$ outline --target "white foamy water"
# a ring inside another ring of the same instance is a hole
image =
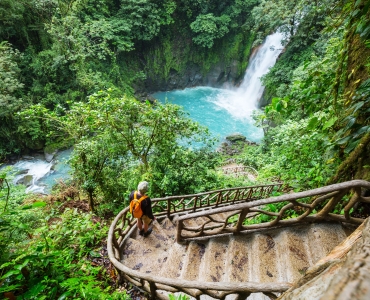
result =
[[[50,163],[44,160],[42,156],[40,155],[32,159],[23,159],[14,164],[13,167],[18,173],[14,179],[14,183],[24,183],[27,185],[26,192],[45,193],[50,193],[52,186],[59,181],[70,178],[69,172],[70,168],[67,161],[71,154],[72,149],[69,149],[58,152]]]
[[[250,61],[243,80],[240,86],[236,89],[227,94],[221,94],[215,98],[209,98],[209,100],[219,107],[226,110],[231,115],[235,118],[240,119],[250,118],[253,111],[257,109],[257,104],[262,95],[264,88],[260,79],[264,75],[268,72],[270,68],[274,65],[278,56],[281,52],[283,48],[281,42],[283,35],[278,32],[267,37],[265,41],[256,52]]]
[[[15,169],[19,170],[24,173],[15,177],[14,181],[15,183],[25,176],[29,175],[32,176],[32,182],[28,188],[27,186],[26,192],[37,192],[44,193],[44,186],[37,185],[38,181],[45,176],[50,173],[51,168],[53,164],[40,159],[32,159],[34,160],[21,161],[17,162],[14,166]]]

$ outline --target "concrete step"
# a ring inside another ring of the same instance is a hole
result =
[[[174,243],[171,248],[168,252],[168,255],[166,260],[164,263],[160,273],[159,274],[164,277],[171,278],[179,278],[181,274],[187,254],[187,250],[188,246],[175,243]]]
[[[226,259],[226,263],[227,269],[225,276],[225,282],[245,282],[250,281],[251,274],[250,273],[252,262],[256,258],[252,251],[252,236],[232,236],[230,240],[228,252]]]
[[[308,244],[309,243],[308,236],[309,228],[306,226],[300,226],[285,229],[280,232],[279,236],[280,242],[276,245],[278,246],[279,258],[278,264],[281,268],[280,273],[283,281],[288,282],[293,282],[302,276],[308,267],[312,264],[312,260],[310,250]]]
[[[176,229],[174,224],[176,220],[165,218],[161,223],[153,222],[153,233],[145,238],[136,234],[132,235],[137,239],[129,239],[124,247],[123,259],[126,266],[142,272],[169,278],[175,278],[193,281],[214,282],[293,282],[302,276],[306,269],[325,256],[349,234],[350,230],[344,231],[342,225],[335,223],[305,224],[289,227],[224,237],[215,237],[208,240],[192,241],[185,245],[180,245],[175,242]],[[197,227],[204,223],[207,218],[190,219],[185,222],[188,226]],[[252,300],[270,299],[259,292],[250,295],[247,299]],[[216,220],[227,217],[224,215],[212,215]]]
[[[274,231],[267,233],[258,233],[253,235],[252,243],[252,247],[253,259],[251,267],[251,276],[250,280],[256,282],[278,282],[282,281],[277,264],[279,258],[277,250],[277,238],[278,234]]]
[[[226,260],[229,244],[229,237],[224,238],[210,239],[207,246],[202,264],[199,270],[199,277],[198,277],[200,281],[213,282],[220,282],[224,281],[224,275],[226,271],[226,264],[228,263]]]
[[[182,271],[180,277],[181,279],[190,280],[198,280],[199,276],[199,269],[205,253],[206,251],[207,246],[208,242],[189,242],[187,250],[187,254],[183,262]]]
[[[346,235],[341,225],[336,223],[321,223],[319,224],[312,224],[309,228],[308,236],[310,252],[312,253],[312,264],[315,264],[319,260],[324,257],[336,246],[345,239]]]
[[[176,237],[176,227],[171,220],[167,217],[165,219],[160,222],[162,229],[166,234],[168,237],[174,241]]]
[[[170,249],[174,241],[174,240],[168,236],[165,230],[163,230],[162,226],[156,221],[155,221],[148,227],[152,227],[153,231],[152,232],[149,236],[146,237],[140,236],[137,231],[134,238],[142,244],[142,245],[149,246],[166,251]]]
[[[142,243],[134,239],[129,238],[126,242],[123,249],[123,257],[122,262],[128,267],[141,272],[148,274],[158,275],[164,262],[168,256],[167,252],[166,252],[161,249],[149,246]]]

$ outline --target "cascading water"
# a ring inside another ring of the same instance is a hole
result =
[[[263,87],[260,80],[261,76],[267,73],[270,67],[274,65],[277,57],[282,49],[281,42],[282,38],[282,34],[276,33],[267,37],[263,45],[262,44],[251,60],[245,74],[245,76],[240,86],[234,89],[222,89],[207,87],[200,87],[154,94],[156,98],[163,102],[168,101],[183,106],[185,110],[189,112],[191,118],[208,127],[212,134],[222,139],[228,135],[238,132],[246,136],[248,140],[258,142],[263,137],[263,133],[261,129],[254,126],[251,116],[253,110],[257,109],[257,103],[263,92]],[[64,162],[70,155],[71,150],[66,150],[58,154],[55,160],[60,163],[49,163],[41,159],[35,159],[28,161],[22,160],[13,166],[22,174],[15,177],[15,183],[28,175],[27,191],[46,193],[50,190],[51,186],[58,180],[68,177],[69,166]]]
[[[257,109],[257,103],[263,92],[263,88],[260,78],[275,64],[276,60],[282,49],[281,41],[283,37],[281,33],[274,33],[266,38],[265,42],[261,45],[252,58],[247,69],[243,80],[240,86],[234,89],[222,89],[207,87],[188,88],[183,90],[155,93],[153,96],[162,102],[169,102],[183,106],[185,111],[188,111],[192,119],[207,127],[213,135],[222,139],[231,134],[236,133],[240,133],[247,137],[248,140],[258,142],[262,139],[263,135],[262,129],[255,127],[254,122],[251,116],[253,111]]]
[[[31,160],[22,160],[16,163],[14,166],[15,169],[20,171],[22,174],[16,176],[14,180],[15,183],[21,182],[27,186],[26,192],[37,192],[44,193],[44,187],[37,184],[40,179],[47,175],[50,171],[52,166],[52,162],[49,163],[41,159],[33,159]]]
[[[21,183],[27,186],[26,192],[45,193],[49,193],[52,186],[58,181],[69,177],[68,173],[70,168],[66,161],[70,155],[72,150],[70,149],[59,152],[51,162],[45,161],[42,156],[36,157],[32,159],[27,159],[18,161],[13,167],[18,173],[14,179],[14,183]]]
[[[214,100],[214,104],[226,110],[234,117],[240,119],[250,117],[253,111],[257,109],[257,104],[262,95],[264,88],[261,81],[261,77],[266,74],[275,63],[278,56],[282,50],[281,40],[283,39],[283,35],[278,32],[267,37],[265,41],[260,47],[250,61],[243,80],[240,86],[235,90],[233,94],[226,96],[222,94]]]

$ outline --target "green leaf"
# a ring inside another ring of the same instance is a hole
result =
[[[326,122],[325,123],[323,127],[323,131],[324,130],[333,126],[337,120],[338,119],[337,117],[333,117],[331,118]]]
[[[21,273],[21,271],[19,270],[13,270],[15,269],[12,270],[8,272],[0,278],[1,279],[5,279],[13,275],[17,275]]]
[[[316,128],[319,120],[318,119],[317,117],[312,117],[314,118],[311,118],[307,126],[308,131],[309,130],[312,130]]]
[[[32,209],[32,205],[26,205],[22,207],[22,210],[25,210]]]
[[[336,141],[336,144],[342,145],[348,142],[351,138],[351,136],[346,136],[348,137],[345,137]]]
[[[356,119],[355,117],[350,117],[348,122],[345,127],[344,131],[346,131],[352,127],[355,123]]]
[[[92,250],[92,251],[89,252],[91,257],[96,257],[97,258],[101,257],[101,254],[98,252]]]
[[[276,106],[276,111],[279,112],[283,109],[282,108],[281,102],[278,102]]]
[[[0,287],[0,293],[3,293],[17,290],[17,289],[22,286],[18,284],[16,285],[12,285],[8,286]]]
[[[35,202],[32,204],[32,208],[43,207],[45,207],[47,205],[46,202]]]
[[[354,108],[353,113],[354,113],[366,103],[364,101],[360,101],[362,102],[359,102],[354,105],[353,106],[353,110]]]
[[[69,291],[68,291],[64,293],[58,298],[58,300],[62,300],[66,299],[70,294],[71,296],[71,292]]]

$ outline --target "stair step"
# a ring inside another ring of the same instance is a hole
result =
[[[148,245],[145,245],[139,241],[129,238],[126,242],[124,246],[122,263],[128,267],[143,273],[150,273],[154,275],[158,275],[164,261],[166,261],[168,254],[161,249],[152,247]]]
[[[251,236],[235,236],[230,239],[230,244],[226,260],[226,264],[228,267],[225,278],[225,282],[245,282],[250,281],[250,276],[249,272],[251,268],[252,259],[253,260],[257,259],[253,256],[251,244],[252,238]]]
[[[188,246],[187,252],[187,256],[185,258],[182,269],[181,278],[181,279],[188,280],[198,280],[199,274],[199,270],[202,260],[207,248],[207,242],[190,242]]]
[[[160,223],[163,231],[165,232],[167,236],[173,240],[175,240],[176,236],[176,227],[171,220],[167,217]]]
[[[228,250],[229,237],[226,238],[210,239],[204,257],[202,264],[199,270],[199,280],[209,282],[220,282],[224,281],[224,275],[226,271],[226,258]]]
[[[309,242],[308,237],[308,227],[294,227],[290,229],[281,230],[280,235],[281,240],[278,245],[279,253],[281,254],[278,262],[280,266],[281,270],[282,280],[286,282],[293,282],[302,276],[308,267],[312,264],[312,260],[308,245]]]
[[[191,227],[199,227],[199,225],[197,221],[193,218],[191,219],[187,219],[183,221],[185,222],[182,222],[186,225],[184,226]]]
[[[258,282],[262,283],[275,282],[293,282],[301,277],[305,270],[327,254],[347,236],[341,225],[336,223],[324,223],[308,225],[300,225],[251,233],[211,238],[207,240],[191,241],[186,245],[176,244],[175,239],[176,229],[174,224],[176,220],[165,218],[161,223],[153,222],[153,233],[145,238],[136,233],[136,240],[129,239],[124,247],[123,258],[125,265],[141,272],[163,277],[193,281],[210,282]],[[186,220],[187,226],[198,227],[208,219],[203,217]],[[260,293],[253,293],[246,299],[253,300],[262,300],[270,298]],[[211,216],[216,220],[221,219],[221,214]],[[217,224],[214,222],[210,222],[207,226]],[[206,300],[203,294],[200,299]]]
[[[252,262],[251,269],[251,281],[264,283],[269,282],[275,282],[280,281],[280,276],[279,271],[277,265],[277,261],[279,258],[277,251],[276,233],[273,232],[269,233],[258,233],[253,236],[252,245],[252,251],[254,258]]]
[[[151,226],[153,230],[151,234],[146,237],[140,236],[137,231],[136,233],[136,237],[135,237],[137,241],[141,241],[139,242],[144,245],[149,246],[167,251],[172,245],[174,241],[170,238],[157,221],[154,221]]]
[[[171,278],[179,278],[181,274],[182,270],[184,266],[183,264],[187,254],[187,250],[188,246],[175,243],[174,243],[168,253],[167,260],[165,261],[160,273],[159,274],[164,277]]]
[[[324,257],[336,246],[342,241],[343,241],[346,236],[341,225],[336,223],[322,223],[320,224],[313,224],[310,226],[308,234],[310,242],[310,247],[312,255],[312,263],[315,264],[319,260]]]

